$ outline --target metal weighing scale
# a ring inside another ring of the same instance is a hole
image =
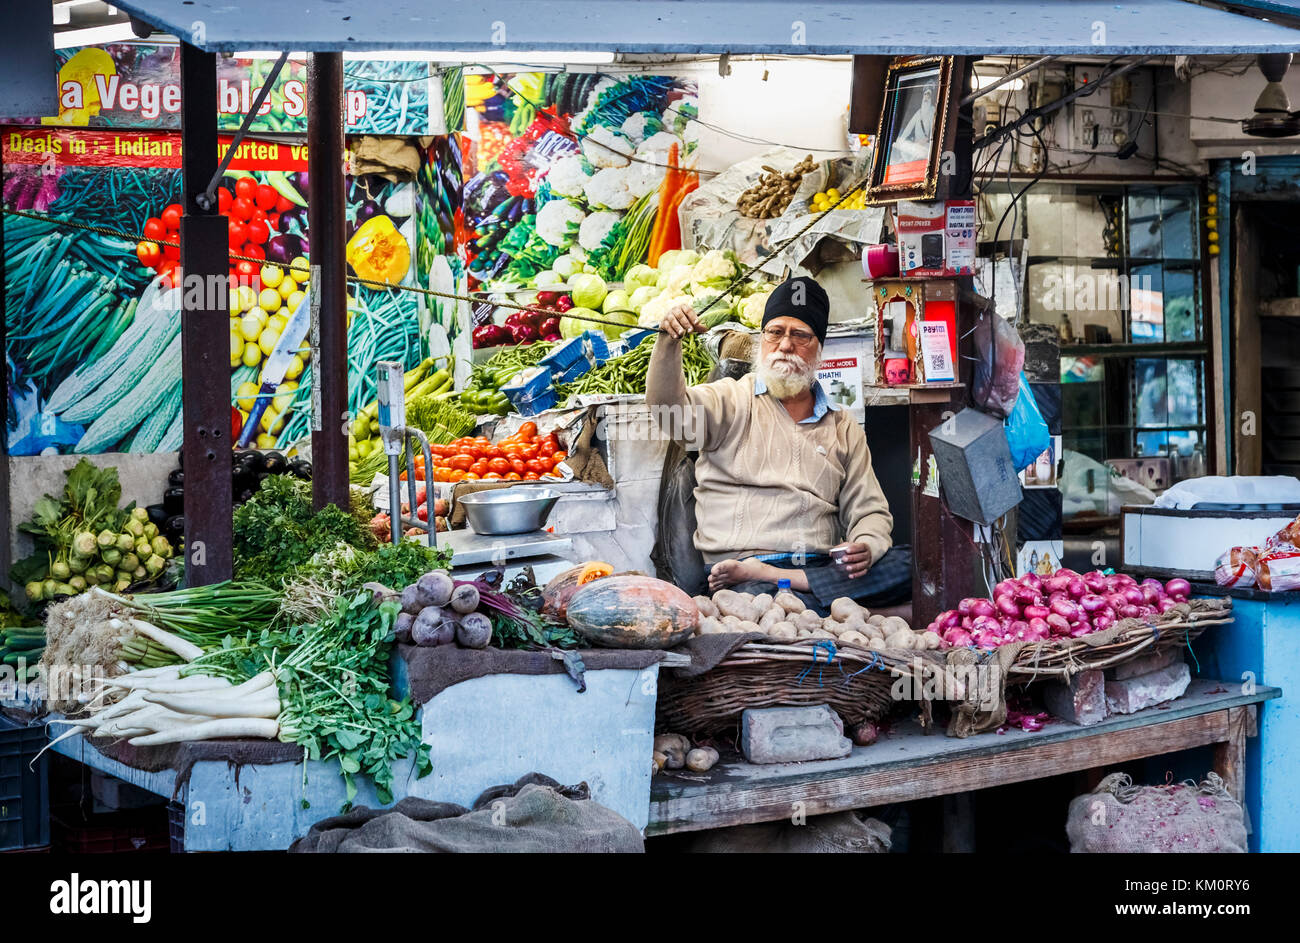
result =
[[[543,531],[514,535],[485,536],[468,529],[444,532],[438,540],[434,510],[435,488],[426,487],[426,522],[400,515],[401,500],[400,461],[404,449],[406,453],[410,507],[414,508],[417,486],[413,458],[413,446],[421,447],[427,468],[433,467],[427,439],[421,431],[405,425],[404,376],[402,363],[382,361],[377,364],[378,423],[382,442],[389,461],[389,511],[392,521],[392,540],[403,540],[403,528],[417,528],[428,536],[411,535],[410,540],[426,540],[430,547],[441,545],[452,550],[452,575],[459,579],[473,579],[500,566],[504,567],[504,581],[508,583],[527,566],[532,568],[538,586],[575,565],[569,558],[572,552],[573,540]]]

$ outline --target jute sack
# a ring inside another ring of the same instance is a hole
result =
[[[1133,786],[1130,777],[1122,773],[1108,774],[1093,792],[1076,797],[1068,807],[1067,830],[1072,853],[1243,853],[1247,851],[1247,834],[1242,806],[1227,792],[1220,777],[1211,771],[1202,783],[1185,782],[1164,786]]]

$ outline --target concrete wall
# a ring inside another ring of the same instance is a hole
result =
[[[65,473],[78,463],[82,456],[54,455],[53,456],[8,457],[10,478],[9,523],[8,539],[13,560],[19,560],[33,551],[32,538],[18,531],[18,525],[30,518],[36,502],[46,493],[60,497],[65,484]],[[122,505],[134,501],[139,507],[160,502],[167,485],[168,474],[177,466],[175,452],[158,454],[111,453],[84,457],[99,467],[116,466],[122,487]],[[8,583],[8,573],[2,577]]]

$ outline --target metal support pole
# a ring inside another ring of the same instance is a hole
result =
[[[182,153],[184,214],[181,227],[182,317],[185,501],[185,575],[187,586],[207,585],[232,578],[233,570],[232,495],[228,345],[228,224],[214,206],[205,210],[197,200],[206,189],[218,164],[217,90],[215,56],[184,43],[181,47],[182,109]]]
[[[332,503],[347,510],[349,505],[348,484],[347,427],[350,419],[347,410],[346,283],[343,98],[343,66],[341,53],[312,53],[308,66],[308,126],[309,220],[314,297],[319,297],[319,310],[314,309],[311,329],[313,397],[312,453],[314,506],[318,509]]]

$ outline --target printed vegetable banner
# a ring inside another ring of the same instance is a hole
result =
[[[465,76],[464,109],[467,142],[463,215],[464,241],[470,276],[489,287],[543,286],[563,282],[576,267],[587,265],[604,280],[619,280],[630,267],[646,259],[674,149],[681,166],[687,165],[698,141],[695,83],[665,76],[530,72]]]
[[[179,46],[144,43],[118,43],[105,46],[57,49],[60,114],[38,120],[40,124],[78,127],[179,129],[181,96]],[[426,135],[441,131],[441,116],[430,111],[436,79],[428,63],[414,62],[348,61],[344,79],[345,126],[348,133]],[[274,65],[274,60],[218,56],[217,65],[219,126],[232,130],[239,127]],[[285,65],[250,130],[283,133],[306,133],[306,63],[292,58]],[[35,116],[9,116],[12,123],[38,123]]]
[[[11,455],[43,452],[168,451],[179,447],[181,432],[179,297],[168,290],[180,250],[161,243],[180,241],[180,134],[166,133],[4,127],[4,203],[7,208],[31,210],[139,237],[128,239],[11,215],[5,222],[8,411],[6,432]],[[243,423],[262,380],[261,371],[286,329],[289,314],[309,291],[309,241],[305,146],[246,140],[218,192],[222,212],[229,217],[231,251],[252,260],[232,261],[230,300],[231,395]],[[348,260],[358,275],[395,285],[408,281],[414,232],[414,186],[365,175],[347,180]],[[361,287],[354,290],[349,303],[349,408],[357,411],[375,397],[373,365],[377,359],[396,359],[414,368],[424,357],[416,300],[409,292]],[[310,354],[303,341],[258,429],[256,445],[283,449],[307,434],[310,426]],[[259,263],[264,259],[291,265],[289,272]]]

